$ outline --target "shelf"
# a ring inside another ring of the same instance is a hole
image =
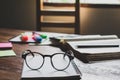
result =
[[[66,27],[70,28],[69,27],[73,28],[75,25],[75,23],[67,22],[63,22],[57,21],[59,22],[54,22],[50,21],[52,22],[46,22],[44,21],[40,23],[42,25],[40,26],[47,27],[64,27],[68,28]]]
[[[70,16],[74,16],[75,15],[75,11],[72,11],[68,10],[70,11],[66,10],[41,10],[41,13],[39,14],[44,15],[50,16],[48,15],[55,16],[60,16],[58,15],[63,16],[67,16],[65,15]]]

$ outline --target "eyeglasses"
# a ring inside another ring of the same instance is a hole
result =
[[[30,50],[26,50],[22,55],[22,57],[25,61],[26,65],[32,70],[36,70],[40,69],[43,65],[45,60],[45,57],[50,57],[50,61],[52,66],[53,66],[53,68],[59,71],[62,71],[68,68],[70,64],[71,60],[75,59],[74,58],[74,56],[72,52],[73,51],[68,51],[64,53],[55,53],[51,55],[44,55],[38,52],[33,52]]]

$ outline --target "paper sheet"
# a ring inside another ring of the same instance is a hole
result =
[[[79,68],[82,73],[82,80],[119,80],[120,78],[120,60],[119,59],[117,60],[110,60],[100,61],[89,63],[90,64],[83,63],[77,59],[75,59],[75,61]]]
[[[66,70],[62,71],[58,71],[53,68],[50,61],[52,61],[48,58],[45,58],[45,61],[43,66],[41,66],[43,67],[38,70],[32,70],[28,68],[24,60],[24,64],[22,74],[22,78],[36,78],[49,77],[47,78],[54,77],[64,77],[69,76],[67,77],[72,76],[76,76],[80,77],[80,74],[76,73],[76,72],[73,66],[72,65],[71,63],[70,65]],[[36,66],[36,63],[33,63],[33,66],[35,64]],[[60,65],[59,62],[58,65]]]
[[[14,51],[12,50],[0,50],[0,57],[9,56],[15,56],[16,55]]]
[[[84,39],[85,38],[85,39],[88,39],[89,38],[91,39],[91,38],[97,38],[98,37],[99,39],[100,35],[76,35],[77,34],[53,33],[53,32],[35,32],[39,34],[44,34],[47,35],[47,39],[43,39],[42,42],[39,45],[43,45],[44,44],[46,45],[46,44],[50,44],[49,37],[56,37],[56,38],[60,38],[60,39],[79,39],[80,38],[80,39]],[[20,38],[21,37],[21,35],[18,35],[18,36],[14,37],[9,40],[10,42],[22,42]],[[29,38],[28,41],[25,41],[29,43],[35,43],[35,41],[32,38]],[[25,32],[26,35],[29,35],[29,36],[32,35],[32,32]],[[115,37],[116,38],[116,36],[111,36],[112,38]],[[33,45],[35,45],[33,44]],[[31,44],[32,45],[32,44]]]
[[[0,49],[11,48],[12,48],[12,44],[9,42],[5,42],[7,43],[0,43]]]

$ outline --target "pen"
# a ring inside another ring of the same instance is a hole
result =
[[[119,45],[77,45],[77,48],[98,48],[111,47],[119,47]]]

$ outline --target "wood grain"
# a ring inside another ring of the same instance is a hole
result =
[[[28,46],[28,44],[18,43],[12,43],[13,47],[12,49],[13,49],[16,54],[16,56],[12,57],[0,57],[0,80],[21,80],[21,76],[23,64],[23,59],[21,57],[22,53],[26,50],[30,49],[32,51],[41,52],[39,53],[46,54],[51,54],[56,53],[61,51],[60,49],[55,47],[49,46]],[[0,28],[0,42],[8,42],[9,39],[18,35],[28,30],[18,30],[14,29]]]
[[[21,54],[24,49],[25,51],[25,46],[26,48],[27,44],[23,44],[26,46],[20,45],[22,44],[12,43],[13,45],[13,50],[15,51],[16,55],[17,56],[11,57],[0,57],[0,80],[20,80],[21,76],[22,67],[23,61],[21,57]],[[9,29],[5,28],[0,28],[0,42],[8,42],[9,39],[21,33],[22,32],[24,32],[24,30]]]

